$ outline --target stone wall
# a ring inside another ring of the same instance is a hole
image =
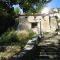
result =
[[[59,14],[55,13],[57,14],[52,14],[40,16],[20,16],[19,18],[19,22],[18,29],[20,30],[27,29],[31,29],[38,34],[39,32],[40,34],[40,30],[43,32],[53,32],[57,29],[57,25],[56,18],[53,16],[58,16],[60,19]],[[37,26],[34,26],[34,28],[32,28],[32,23],[37,23]]]

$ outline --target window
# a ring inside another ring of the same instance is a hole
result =
[[[32,24],[31,22],[31,28],[35,28],[37,26],[37,22],[33,22]]]

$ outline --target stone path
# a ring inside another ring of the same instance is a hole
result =
[[[55,35],[55,36],[48,39],[45,39],[41,41],[38,45],[39,54],[36,60],[60,60],[60,35]]]

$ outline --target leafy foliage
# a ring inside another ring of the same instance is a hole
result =
[[[0,38],[0,45],[7,45],[15,43],[17,43],[21,44],[21,46],[26,44],[27,41],[32,38],[32,37],[35,33],[32,31],[31,30],[27,31],[25,30],[16,32],[15,30],[11,30],[13,31],[8,31],[1,35]]]
[[[17,32],[17,36],[19,40],[20,41],[22,41],[25,40],[23,41],[27,40],[28,36],[29,38],[29,33],[27,31],[23,30],[24,31],[19,31]]]
[[[21,47],[24,47],[27,41],[33,37],[35,33],[31,30],[21,30],[23,31],[18,31],[17,34],[18,41],[20,42]]]
[[[26,13],[31,11],[33,13],[39,12],[37,11],[39,10],[49,2],[52,0],[6,0],[4,1],[5,5],[4,7],[6,10],[6,7],[9,8],[11,6],[13,5],[11,4],[19,4],[22,9],[23,7],[23,11],[26,12]],[[2,1],[3,1],[4,0],[2,0]],[[4,4],[3,3],[3,5],[4,5]],[[2,6],[2,5],[1,4],[1,6]],[[7,9],[8,10],[10,9]]]
[[[19,14],[19,8],[17,8],[13,11],[15,11],[16,15]]]
[[[14,43],[12,42],[17,42],[17,39],[15,31],[11,31],[9,32],[10,31],[6,32],[3,34],[2,35],[1,37],[0,35],[0,45],[9,44]]]
[[[49,1],[45,0],[20,0],[19,3],[22,8],[23,8],[24,12],[30,12],[31,10],[31,13],[35,13],[39,11],[43,6],[46,6],[44,5],[52,0],[47,0]]]
[[[36,33],[31,30],[28,30],[29,34],[29,39],[33,39],[32,38]]]
[[[16,23],[15,19],[13,17],[8,15],[9,16],[5,16],[4,15],[0,16],[0,36],[3,32],[8,31],[6,30],[10,28],[11,30],[12,26],[13,28]]]
[[[31,30],[26,31],[28,30],[23,30],[18,32],[17,31],[17,36],[18,40],[24,44],[25,43],[30,39],[32,38],[35,33]]]

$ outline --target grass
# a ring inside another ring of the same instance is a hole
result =
[[[19,45],[15,45],[13,46],[6,46],[6,51],[2,52],[0,52],[0,60],[2,58],[6,58],[7,59],[19,52],[20,52],[21,48]]]

